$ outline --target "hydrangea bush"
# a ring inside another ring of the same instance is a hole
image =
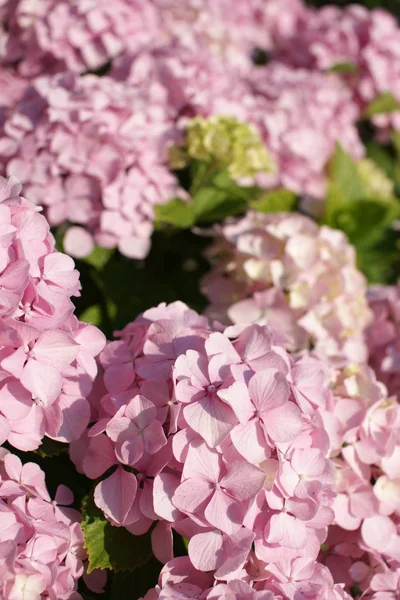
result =
[[[0,481],[0,598],[6,600],[353,600],[400,600],[400,90],[399,13],[361,5],[323,6],[298,0],[115,0],[0,0]]]

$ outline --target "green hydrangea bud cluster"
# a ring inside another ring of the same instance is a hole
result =
[[[170,154],[171,163],[173,168],[182,168],[190,158],[202,161],[216,161],[222,168],[226,168],[233,179],[250,178],[261,172],[270,172],[274,170],[274,163],[272,158],[263,143],[255,127],[251,124],[239,122],[235,118],[227,116],[214,116],[207,118],[197,117],[191,120],[187,127],[186,148],[174,148]]]
[[[394,194],[394,184],[383,171],[378,167],[376,163],[369,159],[363,159],[357,163],[358,172],[366,192],[369,197],[374,198],[391,199]]]

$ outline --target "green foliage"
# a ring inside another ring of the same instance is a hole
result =
[[[291,212],[295,207],[297,199],[295,194],[288,190],[282,189],[278,189],[270,192],[263,193],[256,199],[250,202],[250,208],[257,211],[266,213],[273,212]]]
[[[63,443],[55,441],[49,438],[45,437],[41,445],[35,452],[43,458],[50,457],[58,456],[62,453],[68,453],[68,444]]]
[[[156,225],[161,223],[173,225],[178,228],[187,229],[194,225],[195,221],[195,212],[192,202],[186,202],[178,198],[174,198],[166,204],[157,206],[155,208]]]
[[[396,99],[391,92],[385,92],[372,101],[366,108],[364,112],[364,117],[370,118],[376,115],[381,114],[392,112],[396,110],[400,109],[400,103]]]
[[[145,595],[147,591],[156,585],[162,566],[155,558],[151,558],[146,564],[144,568],[139,568],[132,572],[125,571],[112,574],[108,588],[107,598],[111,600],[136,600]]]
[[[150,561],[152,554],[150,533],[140,536],[135,536],[123,527],[114,527],[106,520],[103,514],[95,505],[91,496],[82,502],[82,520],[81,524],[85,539],[84,544],[89,558],[88,573],[96,569],[109,569],[116,572],[123,571],[133,571]]]
[[[358,69],[357,65],[349,61],[343,61],[345,62],[341,62],[337,63],[328,69],[329,72],[341,74],[351,74],[356,73]]]
[[[372,185],[374,180],[368,181],[362,173],[355,161],[338,146],[331,162],[329,173],[329,185],[323,222],[333,228],[340,229],[345,232],[349,239],[356,247],[359,266],[367,276],[370,282],[391,282],[395,279],[399,264],[398,253],[398,235],[391,227],[394,220],[400,217],[400,202],[394,195],[388,195],[385,182],[385,173],[379,171],[375,162],[369,165],[372,176],[377,178],[377,185]],[[379,159],[386,169],[390,169],[389,154],[380,152]],[[370,145],[370,151],[374,156],[378,155],[375,147]],[[381,188],[382,194],[378,195]]]
[[[148,257],[142,261],[134,261],[114,252],[109,261],[98,269],[84,261],[76,261],[81,274],[81,280],[84,292],[81,297],[74,299],[78,317],[99,327],[110,340],[114,331],[122,328],[145,310],[162,302],[172,302],[179,299],[201,312],[207,303],[199,290],[199,280],[209,267],[208,261],[203,257],[203,251],[210,242],[208,238],[195,235],[188,230],[184,231],[169,227],[154,233],[152,241],[152,248]]]

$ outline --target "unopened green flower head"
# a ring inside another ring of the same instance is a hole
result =
[[[369,159],[362,159],[357,164],[358,172],[368,196],[386,199],[393,197],[394,191],[394,184],[384,172],[375,162]]]
[[[207,118],[197,117],[190,121],[187,128],[186,148],[188,157],[203,161],[215,160],[228,170],[233,179],[254,177],[257,173],[274,171],[274,163],[269,153],[263,144],[261,138],[253,125],[237,121],[235,118],[227,116],[214,116]]]

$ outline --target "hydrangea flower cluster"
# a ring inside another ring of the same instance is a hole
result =
[[[330,529],[327,538],[322,547],[320,558],[329,568],[335,580],[339,580],[366,598],[377,600],[396,598],[400,573],[400,534],[399,525],[400,503],[400,435],[400,405],[396,397],[388,397],[387,388],[377,380],[371,368],[350,363],[346,367],[331,374],[332,395],[322,415],[323,420],[330,439],[330,454],[335,471],[336,493],[333,503],[335,515],[335,526]]]
[[[45,484],[45,474],[37,464],[28,462],[23,465],[18,457],[0,448],[0,509],[1,517],[0,550],[0,597],[10,600],[49,598],[53,600],[77,600],[81,598],[77,591],[77,583],[84,570],[83,560],[87,557],[83,546],[83,534],[79,523],[80,513],[68,507],[73,501],[72,492],[62,484],[57,490],[55,500],[51,500]]]
[[[2,13],[2,22],[8,24],[1,41],[3,60],[9,63],[19,62],[19,72],[26,77],[31,77],[39,74],[67,70],[79,73],[98,70],[122,52],[137,52],[144,46],[154,43],[159,32],[158,23],[159,16],[152,4],[143,0],[118,0],[111,5],[105,0],[87,0],[78,3],[65,0],[45,0],[38,2],[30,0],[2,1],[0,6]]]
[[[80,294],[79,273],[75,270],[73,259],[55,250],[55,240],[50,232],[48,223],[37,206],[19,195],[20,185],[13,180],[0,178],[0,414],[0,443],[8,442],[21,450],[33,450],[39,446],[44,435],[66,442],[80,437],[90,420],[90,407],[86,398],[97,375],[96,357],[105,345],[105,337],[97,328],[80,322],[73,314],[74,308],[70,297]]]
[[[371,89],[362,103],[347,79],[326,71],[326,66],[298,58],[302,47],[315,48],[308,38],[316,28],[327,45],[326,25],[317,26],[313,22],[324,22],[324,11],[311,11],[298,0],[260,0],[236,0],[234,7],[226,0],[193,0],[184,3],[168,0],[154,2],[118,0],[111,9],[108,2],[87,0],[78,4],[60,0],[45,0],[39,3],[28,0],[2,0],[0,8],[5,30],[0,44],[7,88],[13,91],[0,105],[0,163],[4,174],[17,176],[28,188],[31,199],[48,198],[47,216],[52,226],[67,222],[73,225],[66,238],[66,250],[78,258],[89,254],[95,242],[103,247],[117,247],[125,256],[141,259],[148,254],[153,226],[154,206],[184,194],[171,171],[167,161],[169,146],[181,143],[191,119],[233,117],[253,125],[277,167],[275,174],[263,173],[256,177],[257,184],[268,189],[283,185],[300,195],[322,200],[326,191],[326,167],[338,141],[356,160],[362,158],[365,150],[355,127],[367,101],[392,88],[384,83],[359,86]],[[377,22],[375,38],[379,39],[379,56],[394,45],[382,31],[390,31],[389,39],[397,40],[398,29],[385,12],[347,9],[338,12],[340,19],[327,19],[333,32],[346,18]],[[359,43],[359,52],[377,79],[379,69],[370,65],[369,53]],[[260,67],[262,56],[270,52],[273,61]],[[397,79],[391,73],[385,75],[392,87]],[[356,22],[353,35],[364,38]],[[268,161],[259,155],[262,171]]]
[[[227,0],[189,0],[183,4],[177,0],[156,0],[150,3],[143,0],[117,0],[112,7],[104,0],[87,0],[74,4],[66,0],[44,0],[38,3],[31,0],[2,0],[0,5],[2,21],[6,26],[1,45],[3,60],[12,64],[19,60],[18,68],[23,76],[30,77],[47,72],[69,70],[80,73],[99,69],[119,55],[133,55],[145,48],[160,46],[172,39],[178,40],[194,51],[203,46],[233,64],[248,67],[255,47],[271,49],[277,39],[283,40],[295,31],[306,12],[301,0],[282,0],[259,0],[239,0],[233,5]]]
[[[348,66],[347,73],[344,77],[362,109],[378,97],[389,92],[400,102],[400,68],[398,50],[400,42],[400,30],[396,18],[386,11],[380,9],[370,10],[360,5],[353,4],[347,7],[327,6],[317,10],[309,9],[303,26],[297,29],[292,37],[283,41],[278,51],[277,60],[282,60],[293,66],[325,71],[341,65]],[[400,122],[400,111],[396,111],[390,115],[377,115],[373,117],[374,123],[380,127],[391,126],[399,130]]]
[[[211,162],[219,167],[226,167],[233,179],[247,178],[252,179],[259,173],[267,173],[274,170],[273,162],[254,126],[240,122],[232,117],[213,116],[207,119],[200,117],[193,118],[187,125],[186,146],[179,148],[173,148],[170,154],[175,168],[183,168],[191,158],[206,162]]]
[[[390,393],[400,398],[400,292],[400,286],[372,286],[368,291],[369,304],[375,318],[367,331],[367,340],[369,352],[369,361],[377,376],[387,387]]]
[[[29,87],[12,115],[6,120],[0,153],[4,169],[23,183],[25,192],[33,200],[47,203],[47,214],[50,224],[55,225],[68,221],[85,226],[98,244],[107,247],[118,247],[122,253],[130,257],[141,258],[147,254],[149,248],[154,204],[167,200],[174,195],[177,186],[175,180],[164,165],[162,138],[167,135],[169,123],[165,105],[153,101],[158,90],[128,87],[107,77],[100,78],[93,76],[79,78],[71,74],[39,78]],[[67,247],[74,255],[82,256],[82,233],[74,228],[67,236]],[[94,242],[86,242],[89,252]]]
[[[296,69],[274,61],[263,70],[255,69],[248,76],[253,106],[249,110],[248,119],[256,124],[264,142],[274,158],[277,165],[277,173],[275,177],[260,175],[256,181],[263,187],[283,186],[301,195],[306,195],[318,199],[323,199],[326,192],[326,167],[335,150],[335,145],[338,141],[355,160],[364,156],[364,148],[358,134],[356,125],[360,115],[360,110],[352,98],[352,94],[335,74],[323,74],[302,69]]]
[[[366,297],[366,280],[356,267],[355,252],[343,233],[324,226],[320,227],[308,217],[295,213],[274,213],[266,214],[249,211],[244,218],[227,222],[218,230],[216,240],[207,253],[216,260],[212,269],[203,279],[202,289],[211,302],[207,312],[217,318],[235,323],[253,322],[262,323],[278,321],[281,330],[287,335],[289,346],[292,350],[308,349],[312,346],[318,355],[334,360],[350,359],[360,363],[368,359],[363,334],[371,319],[371,314]]]
[[[103,374],[91,398],[97,413],[95,422],[81,439],[71,444],[71,457],[80,472],[97,481],[94,493],[94,501],[113,525],[126,527],[134,535],[144,534],[156,521],[151,533],[154,553],[163,563],[172,560],[172,530],[187,538],[189,558],[169,563],[161,575],[159,598],[178,598],[178,593],[204,594],[206,598],[237,597],[246,593],[255,598],[272,597],[293,598],[303,590],[313,589],[314,598],[347,598],[342,586],[335,586],[328,569],[315,561],[334,517],[334,469],[329,458],[330,441],[322,418],[329,407],[330,391],[324,384],[324,366],[318,359],[306,355],[296,360],[284,350],[281,332],[259,325],[211,329],[206,319],[179,302],[150,309],[119,333],[121,340],[109,343],[100,356]],[[216,586],[206,594],[211,582]],[[213,579],[204,574],[213,571]]]

